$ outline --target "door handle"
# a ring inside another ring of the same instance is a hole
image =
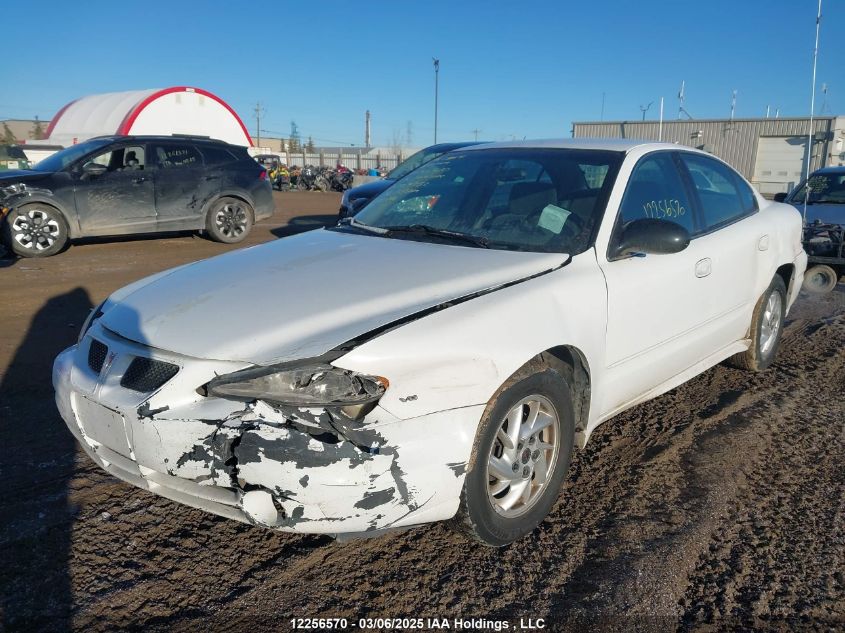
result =
[[[768,250],[769,246],[770,239],[768,234],[761,236],[758,242],[758,251],[764,251]]]
[[[701,278],[705,277],[711,274],[712,270],[712,262],[710,258],[705,258],[698,261],[695,266],[695,273],[696,277]]]
[[[206,181],[218,180],[221,178],[218,176],[206,176],[202,179]]]

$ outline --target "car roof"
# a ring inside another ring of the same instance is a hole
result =
[[[456,142],[440,143],[429,146],[425,148],[425,151],[442,152],[443,153],[473,145],[484,144],[484,141],[465,141],[463,142]]]
[[[128,141],[187,141],[205,143],[211,143],[225,145],[231,145],[222,140],[204,136],[173,134],[175,135],[107,135],[94,137],[88,140],[108,140],[113,142]]]
[[[511,141],[482,144],[464,148],[468,151],[495,148],[539,148],[562,149],[597,150],[628,152],[636,148],[645,147],[649,149],[681,149],[676,144],[636,139],[610,138],[572,138],[568,139],[550,139]],[[693,148],[683,147],[685,151]]]
[[[822,174],[838,174],[845,173],[845,165],[840,166],[830,166],[821,168],[812,172],[811,175]]]

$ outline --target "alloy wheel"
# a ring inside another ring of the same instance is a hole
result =
[[[12,224],[13,238],[24,248],[34,251],[43,251],[52,247],[61,236],[61,228],[58,220],[47,211],[37,208],[33,208],[17,216]]]
[[[510,518],[522,516],[534,505],[544,492],[557,460],[560,442],[560,422],[556,409],[548,399],[539,395],[533,395],[522,399],[511,409],[502,421],[489,455],[487,468],[488,498],[497,514]]]
[[[777,339],[781,325],[782,315],[782,299],[779,292],[771,292],[766,304],[762,317],[760,343],[760,352],[764,355],[768,354]]]
[[[247,212],[242,205],[234,202],[228,202],[217,209],[215,217],[215,223],[220,233],[225,237],[230,238],[239,236],[245,232],[247,228],[248,220]]]

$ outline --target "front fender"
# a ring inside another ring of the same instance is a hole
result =
[[[27,186],[25,190],[19,193],[11,195],[0,201],[0,205],[4,210],[0,215],[0,221],[5,221],[11,211],[21,206],[32,203],[41,203],[46,204],[57,209],[64,219],[69,229],[71,238],[78,236],[79,230],[79,226],[75,214],[71,213],[59,199],[48,189]]]
[[[442,411],[487,403],[502,384],[525,363],[544,351],[562,345],[571,345],[581,352],[592,370],[591,382],[595,401],[601,401],[596,374],[603,365],[606,323],[606,287],[593,250],[589,250],[573,258],[570,264],[556,271],[476,298],[420,318],[363,343],[332,363],[340,367],[388,378],[390,385],[379,404],[398,418],[407,419]],[[590,422],[598,414],[590,410]]]

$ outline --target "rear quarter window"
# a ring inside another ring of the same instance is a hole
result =
[[[205,160],[205,165],[219,165],[233,162],[236,160],[233,154],[224,148],[211,146],[207,147],[201,147],[201,152]]]

